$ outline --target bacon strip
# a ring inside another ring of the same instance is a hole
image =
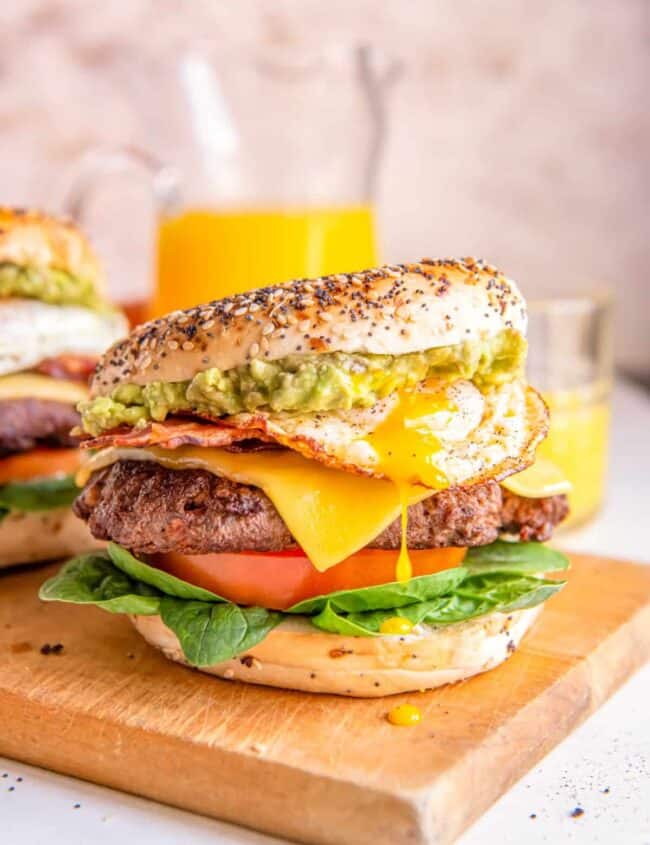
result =
[[[80,445],[85,449],[100,449],[108,447],[124,447],[141,448],[155,446],[167,449],[173,449],[185,445],[218,448],[228,447],[242,441],[260,441],[272,444],[273,439],[262,432],[225,426],[216,422],[211,423],[175,418],[171,418],[163,422],[153,422],[142,428],[133,428],[121,427],[105,433],[94,438],[84,440]]]
[[[97,359],[90,356],[68,354],[45,359],[32,369],[36,372],[53,378],[87,383],[95,368]]]

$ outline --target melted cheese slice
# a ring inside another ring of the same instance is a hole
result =
[[[19,373],[0,377],[0,400],[29,398],[36,399],[51,400],[74,405],[88,398],[88,391],[84,383],[54,378],[49,376],[35,373]]]
[[[236,482],[260,487],[270,499],[297,542],[305,552],[316,569],[322,572],[340,562],[368,544],[395,520],[401,513],[400,491],[394,483],[332,469],[293,452],[230,453],[222,450],[186,446],[174,450],[108,448],[92,456],[77,476],[77,483],[82,487],[94,471],[120,460],[141,460],[154,461],[170,469],[203,469]],[[418,485],[399,485],[407,506],[431,496],[433,491]]]
[[[512,475],[501,482],[501,486],[515,494],[527,498],[533,499],[571,493],[572,485],[560,468],[548,459],[538,457],[533,464],[522,471]]]

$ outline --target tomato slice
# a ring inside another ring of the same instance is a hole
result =
[[[302,551],[227,553],[192,555],[173,553],[153,556],[150,560],[153,565],[190,583],[202,587],[236,603],[283,610],[305,599],[341,590],[361,588],[395,581],[395,570],[398,552],[373,549],[364,549],[322,573],[317,571]],[[414,576],[429,574],[459,565],[465,556],[466,548],[451,547],[439,549],[410,551]]]
[[[79,453],[77,449],[38,448],[26,452],[13,455],[0,459],[0,485],[15,481],[27,481],[37,478],[42,478],[60,474],[73,474],[79,469]]]

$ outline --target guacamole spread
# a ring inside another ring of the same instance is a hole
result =
[[[0,297],[15,297],[37,299],[49,304],[62,305],[76,305],[96,310],[104,310],[106,306],[97,294],[91,281],[80,278],[60,269],[22,266],[11,263],[0,263]]]
[[[129,384],[117,386],[110,395],[79,404],[84,430],[94,436],[121,425],[144,425],[151,420],[162,421],[171,413],[188,412],[214,417],[259,409],[275,411],[325,411],[367,407],[396,390],[411,387],[426,379],[470,379],[481,388],[499,385],[522,375],[526,352],[526,341],[518,332],[507,330],[479,343],[465,343],[397,356],[364,354],[333,353],[294,355],[272,361],[254,359],[245,365],[225,371],[213,368],[198,373],[190,382],[153,382],[144,386]]]

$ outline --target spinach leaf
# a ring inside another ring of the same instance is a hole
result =
[[[106,554],[101,552],[82,555],[71,560],[54,576],[41,586],[38,596],[44,601],[63,601],[78,604],[93,604],[109,612],[148,615],[153,615],[159,612],[160,592],[145,583],[133,579],[114,566]]]
[[[242,607],[229,603],[211,603],[200,601],[192,601],[165,597],[160,600],[160,613],[162,620],[177,636],[184,654],[190,664],[199,667],[219,663],[241,654],[260,642],[282,621],[284,614],[257,607]]]
[[[323,612],[328,604],[334,610],[348,612],[359,612],[395,608],[417,603],[451,592],[468,576],[468,570],[462,566],[445,570],[432,574],[413,578],[406,582],[396,582],[370,587],[336,592],[303,601],[289,608],[288,613],[310,614]]]
[[[375,614],[384,618],[395,616],[396,612],[377,611],[364,613],[356,615],[364,618],[360,623],[354,622],[354,615],[339,614],[328,601],[323,610],[317,615],[310,618],[311,624],[327,632],[350,636],[372,636],[378,634],[379,623],[375,629],[369,623],[365,621],[365,617],[371,617]]]
[[[565,582],[546,580],[534,574],[568,567],[565,556],[538,543],[497,543],[469,552],[464,565],[407,581],[339,592],[302,601],[286,613],[307,615],[314,625],[322,630],[349,636],[377,636],[384,621],[394,616],[402,616],[416,624],[445,625],[463,621],[497,611],[508,612],[536,606],[560,590]],[[96,605],[111,612],[149,615],[159,613],[164,623],[176,633],[188,662],[196,666],[204,666],[227,660],[259,643],[283,619],[285,614],[256,607],[240,607],[207,590],[197,587],[139,560],[117,544],[110,544],[107,552],[83,555],[72,560],[41,588],[40,595],[44,601],[57,600]]]
[[[336,633],[371,636],[378,634],[383,622],[394,616],[405,617],[415,624],[445,625],[463,621],[494,612],[510,612],[538,605],[560,590],[565,582],[544,580],[540,578],[507,575],[503,572],[467,578],[455,591],[428,601],[401,607],[394,610],[378,610],[369,612],[342,614],[330,606],[322,614],[310,620],[319,628]]]
[[[114,565],[132,578],[154,587],[162,593],[176,598],[214,602],[222,602],[226,600],[208,590],[195,586],[164,571],[149,565],[137,559],[129,551],[114,543],[108,543],[108,553]]]
[[[532,607],[544,601],[560,590],[564,585],[565,581],[551,581],[537,577],[512,575],[507,573],[492,573],[470,577],[464,582],[457,591],[458,595],[471,600],[485,600],[491,602],[496,610],[507,612]]]
[[[3,511],[13,510],[27,512],[49,510],[62,507],[69,507],[80,492],[71,475],[59,478],[38,479],[25,482],[12,482],[0,487],[0,518],[5,515]]]
[[[244,608],[222,600],[202,601],[163,594],[156,586],[137,578],[117,567],[105,551],[80,556],[70,561],[40,588],[39,596],[44,601],[64,601],[79,604],[93,604],[109,612],[142,615],[160,614],[163,621],[178,637],[188,662],[196,666],[205,666],[228,659],[247,650],[258,643],[284,618],[284,614],[256,607]],[[179,584],[198,591],[178,579],[168,582],[163,581],[167,589],[184,590]],[[122,564],[131,555],[120,549],[124,554],[119,556]],[[126,564],[134,569],[131,561]]]
[[[515,542],[497,541],[486,546],[476,547],[469,549],[463,564],[472,573],[502,572],[539,573],[566,570],[569,566],[568,558],[562,553],[539,542]]]
[[[0,522],[8,515],[9,511],[9,509],[0,506]]]

